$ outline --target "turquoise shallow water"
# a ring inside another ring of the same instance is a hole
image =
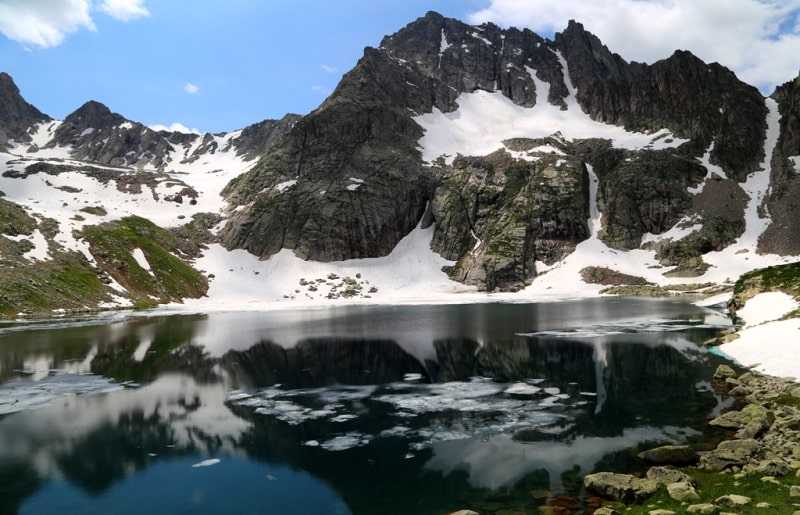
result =
[[[4,512],[135,513],[443,513],[466,507],[488,511],[501,505],[535,511],[531,490],[544,489],[581,498],[581,476],[597,469],[636,470],[635,449],[660,443],[702,440],[707,418],[730,402],[714,393],[708,380],[722,358],[697,345],[729,323],[722,315],[680,302],[627,299],[593,299],[557,303],[355,307],[277,312],[123,316],[0,327],[0,509]]]

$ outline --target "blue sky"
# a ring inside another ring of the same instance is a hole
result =
[[[99,100],[127,118],[153,126],[179,124],[187,128],[213,132],[231,131],[268,118],[279,118],[288,112],[304,114],[314,109],[332,91],[342,75],[356,64],[366,46],[378,46],[383,36],[393,33],[430,10],[474,24],[491,21],[503,26],[528,27],[546,38],[565,27],[569,19],[577,19],[625,59],[649,62],[669,56],[676,48],[688,49],[707,61],[717,61],[733,69],[740,77],[769,94],[775,85],[795,77],[800,69],[800,0],[613,0],[592,2],[571,0],[290,0],[0,0],[0,70],[11,74],[26,99],[53,118],[62,119],[88,100]]]

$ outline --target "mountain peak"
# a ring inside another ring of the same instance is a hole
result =
[[[98,128],[118,125],[127,121],[123,116],[113,112],[105,105],[91,99],[65,118],[64,124],[71,124],[85,128]]]
[[[27,102],[20,94],[19,89],[10,75],[4,72],[0,72],[0,149],[9,139],[24,140],[29,140],[26,130],[36,123],[51,119]]]

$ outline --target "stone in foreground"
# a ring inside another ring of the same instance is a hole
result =
[[[599,472],[601,473],[591,474],[584,477],[584,484],[587,489],[601,496],[626,503],[640,503],[645,499],[654,494],[658,490],[658,485],[654,480],[637,478],[631,475],[606,472]]]

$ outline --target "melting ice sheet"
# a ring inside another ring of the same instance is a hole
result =
[[[340,451],[365,445],[376,438],[404,437],[410,440],[410,452],[426,448],[435,442],[488,437],[517,430],[534,428],[555,435],[570,427],[568,419],[588,404],[587,396],[578,391],[564,393],[557,387],[541,388],[541,378],[504,384],[485,378],[473,378],[468,381],[456,381],[438,384],[423,384],[406,381],[380,386],[333,386],[328,388],[283,390],[279,385],[251,391],[230,391],[227,403],[251,408],[256,415],[269,416],[293,426],[316,420],[330,426],[341,425],[341,430],[321,433],[319,438],[306,441],[305,445],[333,451]],[[376,427],[370,435],[355,428]]]
[[[58,373],[38,381],[17,381],[0,385],[0,415],[50,406],[55,399],[72,395],[90,395],[111,392],[121,390],[125,386],[105,377],[91,374],[80,374]]]
[[[574,328],[558,330],[537,331],[530,333],[517,333],[521,336],[535,336],[577,338],[591,338],[625,334],[685,331],[691,329],[719,329],[730,327],[730,321],[722,317],[715,321],[707,316],[705,320],[687,319],[659,319],[603,322]]]

